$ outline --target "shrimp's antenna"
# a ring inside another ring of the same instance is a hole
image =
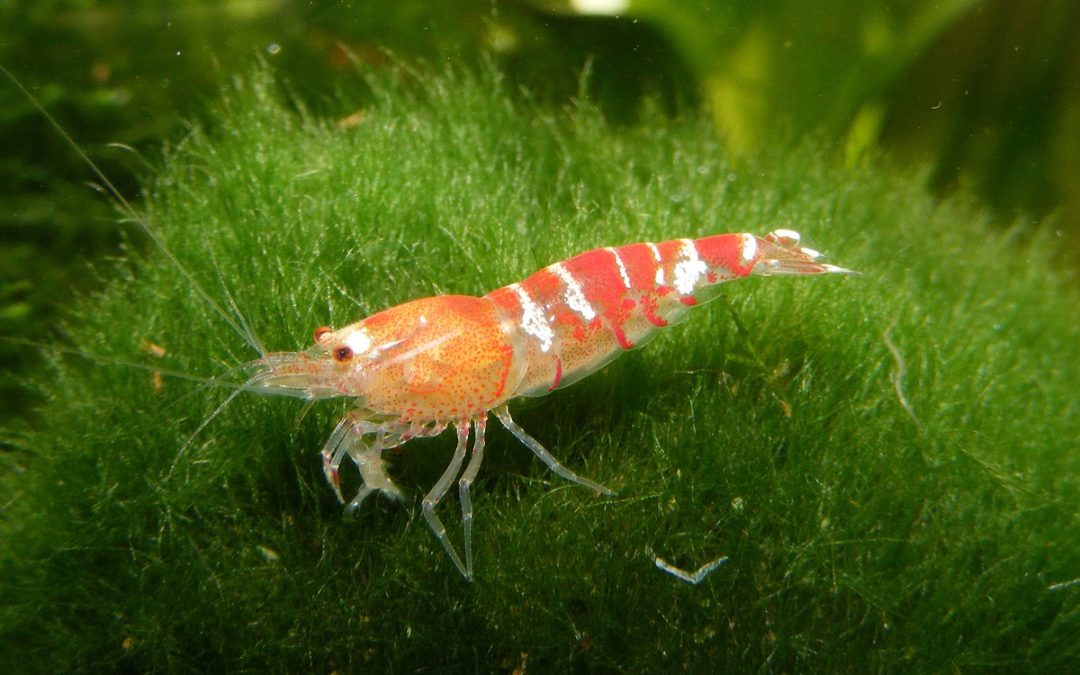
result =
[[[251,328],[229,290],[215,255],[208,245],[207,251],[219,280],[222,290],[230,307],[238,319],[249,344],[251,344],[263,358],[267,357],[269,353]]]
[[[246,389],[258,379],[258,376],[253,376],[246,383],[229,394],[229,396],[210,413],[188,437],[178,450],[168,471],[165,476],[166,481],[171,478],[181,459],[195,439],[211,422],[222,413],[229,404]]]
[[[165,367],[97,354],[82,350],[54,345],[17,337],[0,336],[0,342],[36,348],[46,352],[80,357],[89,361],[107,366],[118,366],[162,375],[172,378],[194,382],[214,387],[239,391],[263,391],[252,388],[252,382],[238,383],[224,380],[244,370],[251,370],[251,364],[243,364],[214,377],[206,377],[183,372]]]
[[[75,141],[63,127],[34,96],[4,65],[0,63],[0,70],[26,97],[74,151],[81,160],[90,167],[93,172],[101,181],[107,192],[122,208],[127,214],[151,239],[155,244],[188,281],[202,299],[254,349],[265,358],[266,353],[254,336],[244,330],[204,289],[187,268],[168,247],[158,232],[142,219],[128,201],[108,177]]]

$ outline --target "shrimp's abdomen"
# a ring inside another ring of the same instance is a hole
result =
[[[814,274],[844,270],[816,262],[816,251],[798,248],[798,233],[782,230],[763,237],[746,234],[721,234],[698,239],[683,239],[595,249],[541,269],[520,282],[497,289],[484,297],[493,301],[507,317],[512,317],[523,348],[525,371],[514,395],[538,396],[570,384],[600,368],[622,352],[641,346],[663,328],[681,320],[689,308],[716,297],[718,283],[757,274]]]

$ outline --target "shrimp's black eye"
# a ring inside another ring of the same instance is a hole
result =
[[[353,354],[352,349],[347,346],[340,346],[333,351],[333,358],[339,362],[345,362],[352,358]]]

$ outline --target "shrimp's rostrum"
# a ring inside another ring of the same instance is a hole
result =
[[[594,249],[540,270],[525,279],[480,296],[443,295],[406,302],[339,329],[317,328],[313,347],[303,352],[270,353],[250,363],[248,388],[310,399],[350,397],[356,405],[339,423],[322,450],[325,475],[341,502],[339,467],[346,456],[358,466],[363,484],[347,508],[354,511],[372,491],[396,498],[401,494],[384,470],[381,453],[416,437],[436,435],[453,425],[459,440],[450,465],[423,501],[424,516],[462,575],[473,578],[470,488],[482,460],[487,416],[490,412],[559,476],[607,495],[612,491],[567,469],[514,422],[505,403],[518,396],[541,396],[596,371],[622,352],[642,345],[660,329],[679,321],[689,309],[716,296],[719,283],[753,275],[814,275],[849,271],[820,261],[818,252],[799,246],[799,233],[780,229],[763,237],[747,234],[730,234]],[[464,527],[464,558],[459,555],[434,509],[460,474],[458,482]],[[470,431],[473,437],[470,460],[462,473]]]

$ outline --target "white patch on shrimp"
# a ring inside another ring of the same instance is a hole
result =
[[[742,243],[740,249],[740,261],[744,264],[752,261],[756,258],[758,248],[757,239],[753,234],[742,234]]]
[[[620,276],[625,288],[629,290],[631,289],[631,281],[624,263],[618,251],[614,248],[610,247],[606,247],[605,250],[611,253],[615,260]]]
[[[682,246],[680,253],[683,259],[676,264],[674,272],[674,285],[680,294],[686,296],[692,294],[699,279],[707,273],[708,269],[706,264],[700,259],[694,242],[689,239],[681,239]]]
[[[587,321],[591,321],[597,317],[596,312],[586,298],[582,286],[565,267],[562,263],[556,263],[549,267],[566,285],[565,300],[567,305]]]
[[[540,344],[541,351],[546,353],[551,349],[554,337],[554,332],[547,320],[542,309],[529,295],[519,283],[515,283],[510,286],[518,298],[522,308],[521,326],[524,331],[538,340]]]
[[[359,329],[350,333],[344,342],[351,350],[354,355],[360,355],[366,352],[372,346],[372,339],[364,329]]]
[[[778,242],[786,246],[793,247],[797,246],[801,239],[800,233],[796,231],[788,229],[777,229],[770,233],[771,236],[778,240]]]
[[[655,275],[655,283],[657,286],[661,286],[665,284],[664,270],[660,251],[654,243],[648,242],[646,244],[652,253],[657,265],[657,269]]]

